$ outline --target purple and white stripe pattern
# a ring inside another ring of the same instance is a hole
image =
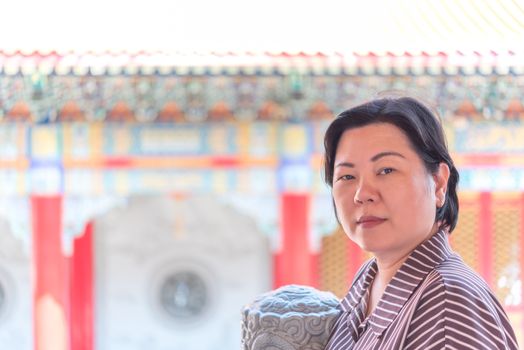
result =
[[[484,281],[464,263],[460,257],[450,249],[447,233],[440,231],[415,249],[397,272],[386,288],[382,297],[374,311],[366,319],[365,314],[369,292],[369,287],[377,272],[377,265],[374,258],[363,265],[357,274],[349,292],[340,304],[342,312],[333,329],[326,350],[407,349],[518,349],[515,334],[502,307]]]

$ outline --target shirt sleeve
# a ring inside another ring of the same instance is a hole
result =
[[[407,331],[404,350],[421,349],[501,349],[518,350],[515,336],[508,319],[501,306],[488,289],[478,284],[476,280],[468,280],[467,276],[448,276],[445,282],[441,276],[437,275],[425,290],[417,305]]]

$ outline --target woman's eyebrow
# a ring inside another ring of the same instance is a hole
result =
[[[341,162],[337,164],[336,163],[335,168],[340,167],[346,167],[353,168],[356,166],[352,163],[348,162]]]
[[[370,160],[374,162],[386,156],[395,156],[400,157],[405,159],[405,157],[401,154],[397,152],[389,151],[391,152],[382,152],[377,154],[370,159]]]
[[[370,159],[370,160],[374,162],[384,157],[389,156],[395,156],[400,157],[405,159],[405,157],[401,154],[397,152],[390,151],[388,152],[382,152],[377,154]],[[346,167],[353,168],[355,167],[354,163],[346,162],[340,162],[335,165],[335,168],[342,167]]]

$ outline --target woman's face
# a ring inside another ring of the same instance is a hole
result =
[[[420,158],[411,146],[409,140],[401,130],[395,126],[387,123],[380,123],[347,130],[342,135],[335,154],[333,185],[333,197],[340,222],[347,235],[364,250],[371,252],[378,257],[393,257],[406,255],[435,231],[437,226],[434,222],[437,207],[443,204],[449,171],[447,165],[441,163],[437,174],[429,174]]]

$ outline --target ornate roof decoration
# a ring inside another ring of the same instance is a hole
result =
[[[350,106],[364,102],[381,91],[405,91],[431,101],[445,119],[463,118],[475,120],[523,120],[524,108],[522,104],[522,92],[524,88],[524,75],[483,75],[479,74],[403,75],[382,76],[378,75],[315,75],[292,72],[285,74],[259,75],[140,75],[61,75],[55,74],[45,75],[36,72],[32,74],[0,75],[0,121],[30,122],[41,123],[78,121],[95,122],[189,122],[193,123],[235,121],[247,122],[256,120],[297,121],[329,119]]]

